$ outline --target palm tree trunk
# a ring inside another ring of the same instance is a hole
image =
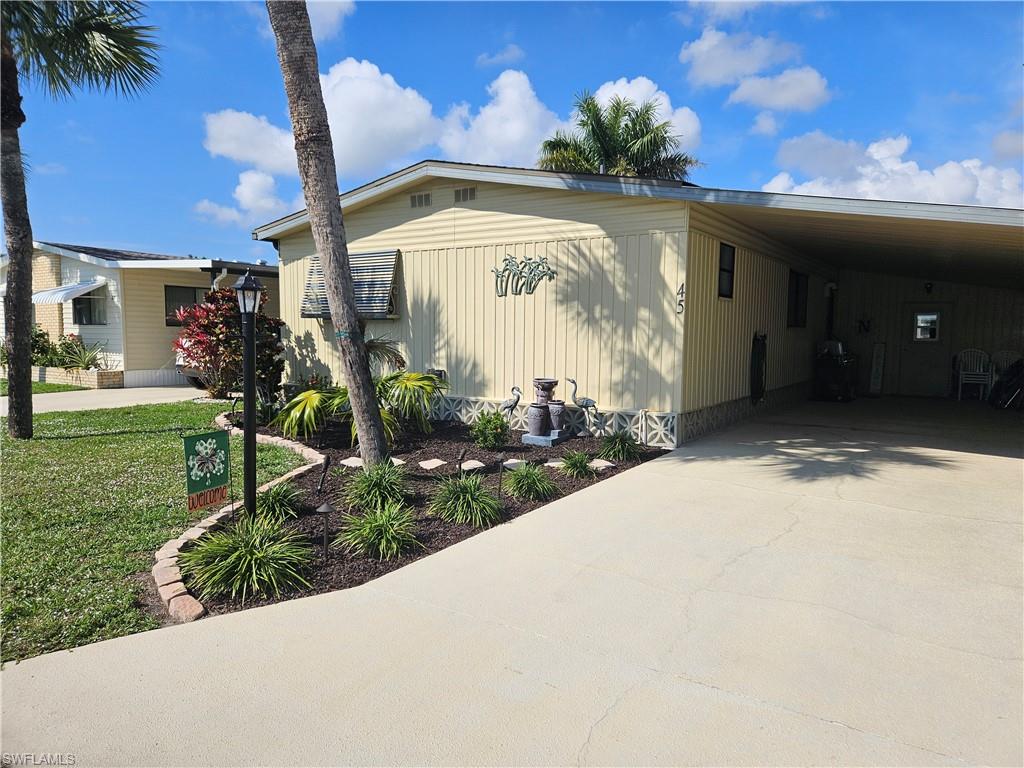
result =
[[[319,78],[318,61],[305,2],[286,0],[266,0],[288,101],[299,171],[314,241],[324,266],[327,298],[359,440],[360,450],[365,468],[386,460],[388,452],[383,425],[371,376],[365,344],[360,331],[350,270],[346,237],[341,208],[332,140]]]
[[[22,110],[17,65],[9,39],[4,33],[0,50],[0,89],[4,93],[0,109],[0,204],[3,208],[4,231],[9,261],[7,273],[7,290],[4,299],[8,389],[8,430],[11,437],[25,439],[32,437],[33,431],[31,388],[31,308],[33,240],[27,202],[23,162],[18,131],[26,119]]]

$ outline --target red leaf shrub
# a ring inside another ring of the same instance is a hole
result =
[[[241,319],[235,292],[231,287],[207,292],[204,303],[177,310],[177,317],[183,328],[173,345],[186,367],[196,370],[211,398],[226,398],[232,390],[241,387],[243,348],[241,333]],[[256,314],[256,371],[259,396],[266,401],[272,400],[279,390],[284,367],[283,346],[279,339],[280,329],[284,324],[281,319],[265,315],[261,310],[267,300],[267,294],[263,290],[260,303],[261,311]]]

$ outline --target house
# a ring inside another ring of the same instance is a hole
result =
[[[88,383],[97,386],[163,386],[183,383],[175,368],[176,357],[172,345],[180,330],[174,314],[179,307],[199,302],[209,288],[229,286],[248,269],[261,280],[268,292],[267,313],[278,314],[277,266],[224,260],[174,256],[59,243],[35,242],[32,269],[34,322],[55,340],[62,335],[76,334],[88,345],[101,343],[109,371]],[[36,377],[61,378],[63,372],[52,369],[34,369]]]
[[[848,199],[702,188],[678,182],[424,161],[341,195],[358,303],[370,333],[398,339],[412,368],[444,370],[451,386],[443,414],[467,420],[507,396],[513,384],[530,394],[534,376],[561,379],[558,395],[569,401],[566,377],[578,380],[579,393],[597,400],[603,430],[628,428],[653,445],[673,446],[767,406],[808,398],[820,343],[837,338],[857,361],[854,385],[861,393],[943,396],[950,392],[952,359],[959,349],[1024,350],[1024,211],[952,205]],[[323,297],[321,268],[305,211],[259,226],[252,237],[274,243],[279,255],[282,318],[286,323],[290,379],[329,374],[338,381],[340,368]],[[535,270],[543,258],[555,273],[532,291],[502,289],[502,268]]]

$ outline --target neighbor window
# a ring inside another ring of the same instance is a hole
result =
[[[454,190],[454,197],[455,203],[469,202],[476,199],[476,187],[468,187],[466,188],[459,188]]]
[[[718,297],[726,298],[732,298],[734,293],[735,254],[736,250],[734,246],[723,243],[721,243],[719,250]]]
[[[186,308],[204,302],[208,288],[200,288],[168,285],[164,287],[165,309],[165,325],[170,326],[180,326],[181,322],[177,319],[176,315],[178,308]]]
[[[410,196],[410,203],[412,208],[431,207],[431,193],[418,193]]]
[[[808,276],[790,269],[789,276],[788,299],[788,312],[787,327],[806,327],[807,315],[807,304]]]
[[[939,339],[939,334],[940,316],[938,312],[922,312],[914,314],[914,326],[913,337],[914,341],[934,341]]]
[[[105,325],[107,321],[106,314],[106,292],[102,289],[96,289],[72,300],[72,313],[73,323],[77,325]]]

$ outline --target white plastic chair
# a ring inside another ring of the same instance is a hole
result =
[[[956,356],[958,385],[958,400],[962,400],[962,389],[964,384],[979,384],[979,399],[985,399],[992,384],[992,372],[990,358],[987,352],[979,349],[966,349],[959,352]]]
[[[1021,359],[1024,358],[1024,354],[1020,352],[1009,350],[1002,350],[993,353],[991,357],[991,366],[994,379],[999,379],[1012,364]]]

